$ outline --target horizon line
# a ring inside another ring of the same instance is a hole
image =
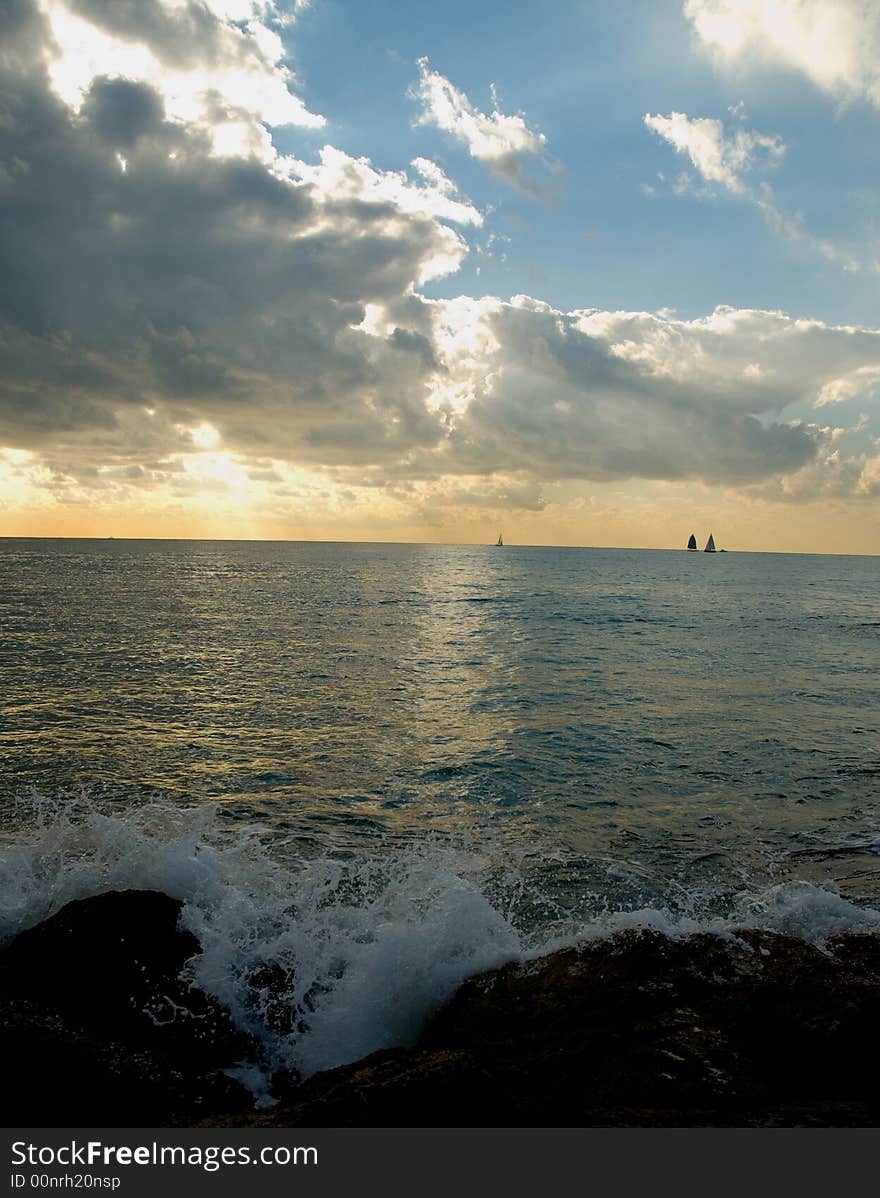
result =
[[[0,534],[0,541],[67,541],[193,543],[246,544],[384,545],[500,548],[494,541],[436,541],[354,540],[311,538],[278,538],[244,537],[232,538],[210,537],[128,536],[111,534],[54,536],[45,534],[28,536]],[[667,552],[696,552],[685,547],[673,546],[656,547],[625,545],[608,546],[596,545],[567,545],[543,543],[504,542],[503,549],[564,549],[598,551]],[[846,553],[817,550],[808,552],[795,550],[722,548],[716,552],[770,555],[848,557],[870,558],[880,556],[874,552]],[[697,553],[706,553],[698,548]]]

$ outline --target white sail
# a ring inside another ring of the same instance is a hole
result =
[[[499,536],[497,541],[496,544],[497,547],[503,547],[504,541],[503,543],[503,538],[501,533],[499,533]]]
[[[716,552],[716,548],[713,535],[710,533],[707,543],[705,547],[705,552]]]

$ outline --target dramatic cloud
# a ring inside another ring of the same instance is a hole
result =
[[[751,64],[761,62],[799,71],[827,93],[842,99],[862,98],[880,108],[880,8],[870,0],[684,0],[684,11],[702,42],[728,60]]]
[[[141,510],[163,497],[254,496],[268,505],[350,512],[380,493],[418,516],[460,505],[542,510],[545,488],[563,480],[659,479],[774,487],[838,457],[853,495],[869,494],[873,456],[863,448],[843,455],[837,431],[812,422],[810,406],[837,412],[874,389],[880,368],[880,331],[794,320],[780,313],[723,309],[694,322],[649,313],[562,312],[529,297],[429,299],[420,291],[426,281],[456,270],[468,249],[465,236],[484,219],[433,161],[416,158],[410,172],[391,172],[327,145],[316,160],[277,154],[265,110],[255,107],[244,123],[266,136],[223,146],[203,104],[190,119],[173,112],[148,59],[143,73],[96,73],[67,95],[55,79],[54,5],[14,0],[0,8],[0,491],[3,502],[85,504],[102,495],[138,496]],[[229,20],[253,19],[254,6],[213,3],[73,4],[64,8],[106,36],[142,43],[159,64],[254,62],[274,72],[279,61]],[[700,151],[694,161],[741,179],[750,155],[769,148],[749,141],[738,150]]]
[[[739,483],[797,471],[821,453],[830,435],[828,429],[782,418],[788,406],[816,404],[829,383],[879,361],[880,333],[795,320],[778,313],[719,308],[709,317],[687,322],[647,313],[559,312],[526,296],[507,304],[491,299],[441,306],[439,339],[450,378],[443,384],[451,394],[447,456],[471,471],[478,462],[491,469],[532,471],[542,478],[610,479],[614,478],[693,479]]]
[[[190,443],[184,430],[207,421],[242,450],[329,461],[365,454],[376,459],[440,436],[421,400],[428,368],[419,337],[420,302],[411,296],[416,282],[456,266],[466,249],[460,237],[430,213],[435,200],[448,215],[476,221],[473,209],[424,183],[409,192],[402,176],[383,177],[365,162],[331,152],[306,180],[304,165],[217,153],[201,126],[167,119],[162,98],[149,82],[98,76],[75,109],[58,97],[40,66],[50,31],[37,8],[18,0],[4,18],[7,52],[0,96],[3,114],[2,268],[0,274],[4,378],[0,442],[103,463],[129,451],[152,458]],[[370,304],[379,307],[412,336],[377,339],[360,328]]]
[[[201,0],[85,0],[40,0],[50,36],[45,43],[44,59],[54,92],[77,112],[97,77],[136,79],[149,85],[161,100],[167,118],[202,129],[217,153],[241,152],[271,159],[273,152],[267,126],[293,125],[314,128],[324,125],[324,117],[310,112],[291,89],[296,80],[282,62],[284,51],[280,37],[266,22],[277,17],[275,4],[205,3]]]
[[[453,136],[466,145],[471,156],[483,162],[513,186],[536,195],[543,194],[543,186],[527,174],[529,165],[540,161],[545,149],[545,135],[529,128],[523,115],[505,115],[495,106],[491,114],[487,114],[474,107],[465,93],[459,90],[446,78],[430,68],[427,57],[418,61],[420,79],[409,94],[423,106],[417,123],[425,125],[432,124]]]

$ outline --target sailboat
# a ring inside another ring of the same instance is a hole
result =
[[[500,532],[496,543],[496,547],[503,547],[504,544],[502,535]]]
[[[687,545],[687,550],[692,551],[696,551],[698,547],[696,539],[695,534],[692,533],[689,538]]]
[[[710,533],[709,537],[704,550],[706,552],[716,552],[716,548],[713,535]]]

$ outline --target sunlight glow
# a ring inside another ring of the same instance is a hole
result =
[[[229,454],[221,452],[186,456],[183,460],[184,470],[191,479],[206,483],[221,483],[225,489],[242,490],[248,487],[248,477],[245,468]]]
[[[170,70],[144,44],[116,38],[71,13],[59,0],[41,0],[58,53],[47,68],[54,91],[73,111],[78,111],[94,78],[104,76],[143,80],[155,88],[163,98],[167,116],[173,120],[198,124],[209,128],[217,122],[217,106],[252,115],[255,120],[271,125],[296,125],[315,128],[324,125],[324,117],[311,113],[289,89],[290,73],[267,55],[279,49],[280,43],[269,30],[241,29],[232,24],[224,26],[229,45],[229,60],[210,69]],[[249,42],[253,50],[249,56],[241,54]]]
[[[201,450],[207,450],[214,449],[220,442],[220,436],[218,431],[209,422],[204,422],[193,429],[189,430],[189,435],[194,445]]]

